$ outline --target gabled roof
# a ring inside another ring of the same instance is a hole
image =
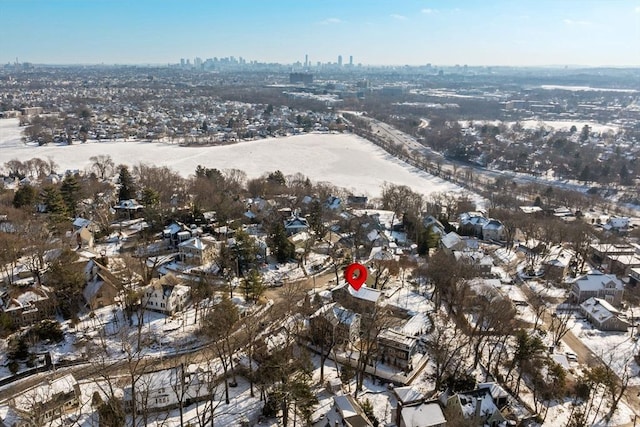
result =
[[[205,250],[208,245],[203,242],[203,240],[198,237],[194,237],[179,244],[178,246],[182,248],[186,248],[193,249],[201,251]]]
[[[360,315],[354,312],[343,307],[337,303],[332,303],[324,305],[313,314],[312,317],[322,316],[326,318],[331,323],[335,326],[342,324],[350,326],[354,321],[361,317]]]
[[[583,311],[594,319],[601,323],[605,322],[610,319],[619,315],[619,311],[613,307],[613,306],[603,299],[593,297],[588,299],[581,304],[581,307]]]
[[[449,249],[453,248],[458,244],[462,242],[462,238],[455,232],[451,232],[441,237],[441,242],[444,247]]]
[[[574,283],[581,292],[588,291],[596,291],[607,288],[614,288],[617,290],[624,290],[624,285],[614,274],[606,274],[596,271],[595,272],[584,275],[578,278]]]

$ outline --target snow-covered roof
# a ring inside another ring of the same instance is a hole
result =
[[[523,213],[528,214],[539,212],[543,211],[541,210],[543,209],[539,206],[520,206],[520,209]]]
[[[27,391],[15,397],[14,405],[17,409],[25,411],[32,411],[34,403],[45,403],[50,401],[56,395],[63,393],[65,394],[73,392],[77,382],[72,374],[68,374],[64,376],[50,381],[46,381]]]
[[[459,393],[458,396],[460,403],[461,409],[466,419],[474,416],[478,404],[480,404],[480,414],[482,417],[486,417],[499,411],[492,398],[489,392],[488,392],[483,395],[477,397],[472,394],[465,394]]]
[[[179,244],[178,246],[184,248],[199,250],[199,251],[203,251],[207,246],[203,240],[198,237],[194,237]]]
[[[566,249],[559,245],[550,248],[549,254],[545,258],[544,263],[552,266],[563,267],[568,266],[570,262],[574,255],[574,252]]]
[[[354,312],[343,307],[337,303],[330,303],[323,306],[316,311],[311,317],[323,316],[335,325],[339,324],[350,325],[356,320],[360,318],[360,315]]]
[[[83,228],[89,226],[91,223],[91,221],[87,219],[78,217],[76,218],[75,218],[73,222],[73,226],[77,228]]]
[[[574,282],[581,292],[588,291],[597,291],[606,288],[614,288],[617,290],[624,290],[624,285],[614,274],[605,274],[598,271],[593,272],[580,277]]]
[[[420,405],[405,407],[401,409],[401,417],[404,425],[407,426],[426,427],[444,425],[446,422],[443,412],[439,404],[435,402],[425,403]]]
[[[606,301],[606,300],[598,298],[593,297],[588,299],[581,304],[581,308],[583,312],[599,322],[602,323],[619,314],[619,311]]]
[[[348,292],[354,297],[360,299],[376,303],[381,296],[381,292],[374,289],[369,288],[363,285],[357,292],[351,285],[347,285]]]
[[[486,383],[480,383],[477,385],[477,389],[487,389],[494,400],[502,398],[507,398],[509,395],[500,385],[494,382],[488,382]]]
[[[410,348],[417,344],[417,340],[415,336],[410,336],[406,335],[401,332],[391,329],[387,329],[382,331],[379,335],[379,339],[394,343],[399,344],[405,347]]]
[[[405,404],[421,400],[425,397],[423,394],[411,386],[406,386],[402,387],[396,387],[393,389],[398,399],[401,403]]]
[[[498,230],[505,227],[503,225],[499,220],[494,219],[490,219],[484,224],[483,229],[487,230],[492,229]]]
[[[453,232],[453,231],[441,237],[441,239],[442,245],[447,248],[450,249],[454,247],[458,244],[462,242],[462,238],[455,232]]]

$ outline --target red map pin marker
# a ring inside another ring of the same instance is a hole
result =
[[[366,267],[358,263],[351,263],[346,269],[344,275],[345,275],[345,279],[357,292],[365,282],[367,278],[367,271]]]

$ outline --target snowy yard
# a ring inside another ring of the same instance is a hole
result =
[[[629,332],[611,332],[601,331],[593,327],[585,320],[572,320],[571,330],[582,342],[608,365],[613,369],[618,376],[622,376],[626,368],[631,376],[629,384],[633,386],[640,386],[640,368],[634,360],[634,356],[640,352],[640,344],[636,336],[632,336]]]

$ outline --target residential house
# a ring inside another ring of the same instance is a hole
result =
[[[459,234],[468,236],[472,236],[482,238],[483,234],[483,228],[489,221],[482,213],[476,212],[466,212],[461,214],[459,218],[459,226],[458,230]]]
[[[590,258],[598,267],[605,263],[608,256],[627,255],[632,255],[636,253],[636,248],[633,246],[625,244],[615,244],[606,243],[602,244],[591,244],[588,249],[588,253]]]
[[[313,334],[317,332],[332,334],[334,342],[339,345],[343,345],[349,343],[354,343],[358,341],[360,333],[360,329],[361,315],[345,308],[336,302],[329,304],[325,304],[312,315],[309,320],[309,326]]]
[[[140,218],[144,209],[144,206],[140,204],[134,199],[127,200],[122,200],[116,205],[112,207],[116,212],[119,218],[132,219],[136,218]]]
[[[504,425],[506,420],[492,396],[490,388],[478,388],[471,391],[456,394],[448,398],[447,403],[447,409],[450,414],[464,418],[470,425],[496,427]]]
[[[434,217],[428,214],[423,220],[423,224],[426,229],[430,229],[430,231],[436,234],[440,237],[444,236],[446,233],[444,225]]]
[[[592,297],[580,304],[580,310],[594,326],[600,330],[609,331],[626,331],[630,325],[628,322],[620,317],[620,312],[605,300],[598,298]]]
[[[170,225],[163,229],[163,238],[169,247],[177,247],[179,244],[188,240],[192,237],[192,233],[190,228],[183,224],[178,222],[172,222]]]
[[[94,260],[89,260],[85,268],[85,273],[86,285],[83,291],[83,295],[87,306],[92,310],[110,305],[114,303],[117,296],[122,288],[122,283],[107,267]]]
[[[482,237],[484,240],[501,242],[506,239],[506,229],[504,225],[498,220],[494,219],[490,219],[482,226]]]
[[[364,285],[357,291],[345,281],[335,287],[331,290],[334,301],[338,302],[344,307],[365,316],[374,312],[376,305],[381,299],[382,292],[372,289]]]
[[[608,231],[613,231],[619,233],[623,233],[629,231],[630,221],[630,217],[621,217],[611,216],[607,221],[602,227],[604,229]]]
[[[398,427],[446,427],[447,422],[441,407],[437,401],[424,401],[424,396],[411,387],[395,387],[394,392],[398,401],[398,405],[396,411],[396,420],[395,422]]]
[[[412,356],[416,353],[418,341],[416,337],[407,335],[392,329],[386,329],[379,334],[378,339],[378,359],[383,363],[397,367],[409,371],[413,370],[412,361]]]
[[[441,238],[440,243],[443,250],[449,254],[453,254],[454,251],[458,251],[466,249],[467,246],[465,241],[458,233],[451,231],[453,232],[448,233]]]
[[[605,261],[607,265],[607,271],[612,274],[620,276],[627,276],[632,268],[640,267],[640,255],[636,254],[611,254],[607,255]]]
[[[368,198],[365,196],[348,196],[347,200],[347,204],[352,208],[357,209],[365,209],[368,203]]]
[[[574,258],[574,252],[564,248],[560,245],[558,245],[550,248],[548,253],[542,262],[542,267],[546,279],[554,281],[562,282],[569,271],[570,265]]]
[[[94,244],[94,233],[99,230],[98,226],[90,220],[78,217],[73,220],[72,227],[72,231],[70,234],[71,242],[71,246],[77,247],[77,249],[86,248],[92,248]]]
[[[336,409],[342,420],[342,425],[348,427],[373,427],[373,426],[356,400],[350,395],[342,395],[340,396],[334,396],[334,401]]]
[[[297,213],[293,213],[288,219],[284,221],[284,227],[288,236],[301,232],[309,230],[309,225],[307,219],[298,215]]]
[[[79,399],[81,395],[79,385],[71,373],[56,379],[49,379],[26,391],[13,396],[6,403],[0,407],[0,425],[8,427],[26,427],[51,425],[66,414],[76,411],[80,404]]]
[[[216,373],[204,370],[196,365],[180,365],[179,367],[143,374],[136,383],[136,402],[138,408],[142,407],[151,412],[171,410],[178,407],[181,399],[185,407],[197,402],[203,401],[210,398],[212,390],[217,384],[218,379]],[[129,385],[124,388],[123,404],[126,412],[130,412],[133,406],[133,388]]]
[[[329,196],[325,202],[325,206],[326,208],[335,212],[340,212],[342,209],[342,201],[340,198],[333,196]]]
[[[49,318],[55,314],[55,304],[50,296],[51,291],[44,286],[33,285],[25,289],[14,290],[9,293],[3,293],[0,297],[0,305],[3,311],[12,320],[13,324],[20,327],[27,326],[44,319]]]
[[[492,269],[494,266],[493,258],[481,251],[464,250],[466,251],[454,251],[453,254],[456,260],[466,263],[471,266],[476,270],[477,274],[483,277],[490,277],[492,274]]]
[[[629,281],[630,285],[635,286],[639,284],[640,282],[640,268],[631,268],[629,272]]]
[[[182,263],[193,265],[200,265],[207,264],[213,261],[218,249],[219,242],[218,242],[212,238],[202,237],[194,237],[178,244],[178,257]]]
[[[189,299],[190,289],[188,286],[177,284],[177,280],[171,273],[159,279],[155,279],[145,290],[142,300],[142,304],[146,309],[167,314],[171,314],[183,310],[186,306]]]
[[[432,401],[410,406],[402,407],[400,416],[395,423],[400,427],[445,427],[447,422],[441,407],[437,402]]]
[[[542,213],[543,209],[539,206],[520,206],[519,209],[525,214],[538,214]]]
[[[618,306],[621,304],[624,291],[624,284],[614,275],[596,271],[577,278],[571,285],[571,298],[577,303],[581,303],[592,297],[600,298],[604,299],[614,306]]]

